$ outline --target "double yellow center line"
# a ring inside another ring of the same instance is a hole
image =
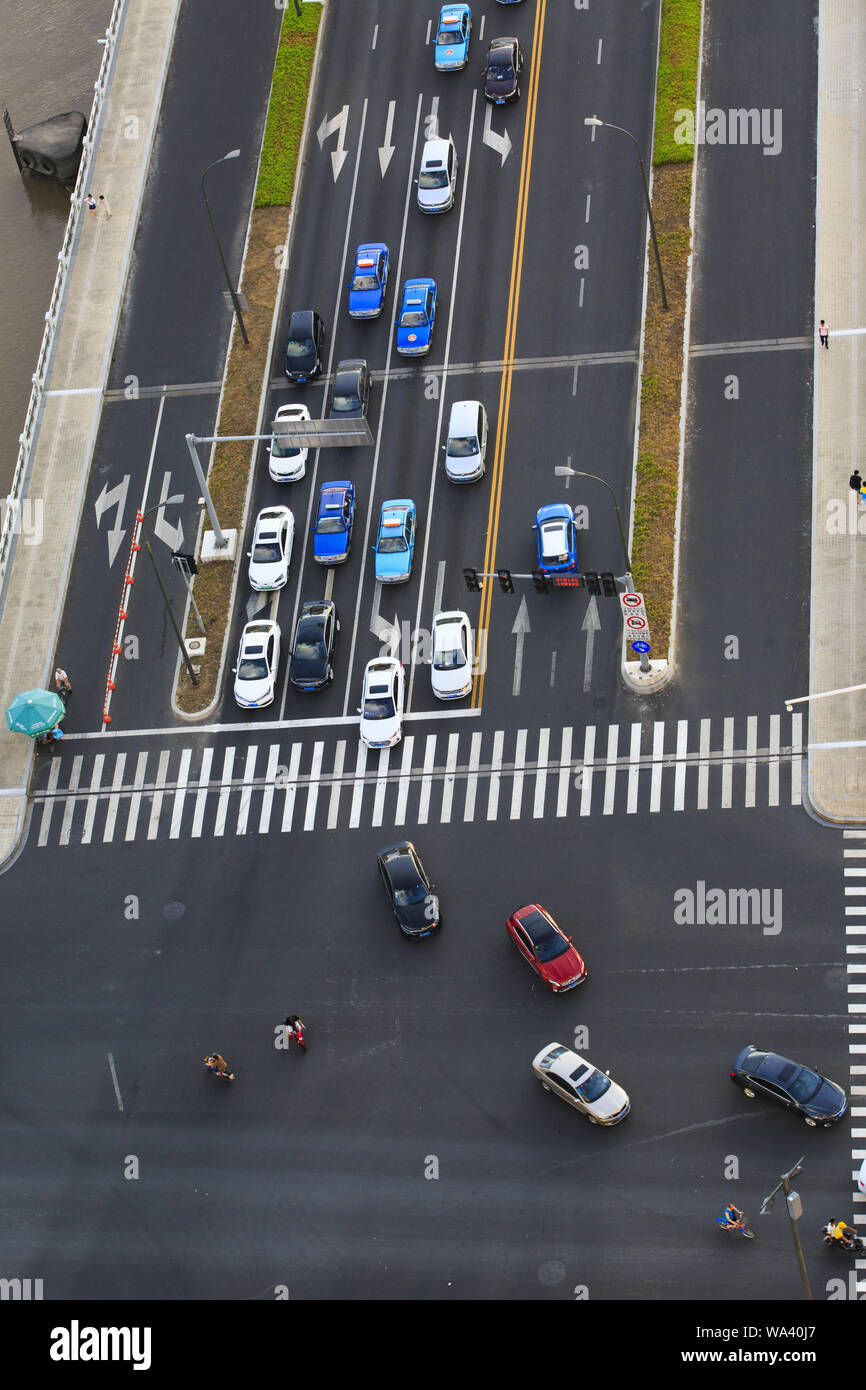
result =
[[[496,554],[512,381],[529,190],[544,24],[547,0],[537,0],[526,105],[526,114],[511,269],[502,373],[485,552],[483,569],[486,574],[492,572]],[[478,626],[479,674],[475,682],[471,703],[474,709],[482,706],[487,662],[491,604],[494,587],[493,580],[485,580],[483,588]]]

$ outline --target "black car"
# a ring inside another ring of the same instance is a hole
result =
[[[303,383],[317,377],[321,371],[321,355],[325,337],[324,324],[319,314],[314,309],[293,312],[290,319],[286,359],[286,375],[291,382]]]
[[[749,1044],[735,1058],[731,1072],[731,1079],[741,1087],[747,1097],[772,1099],[799,1112],[809,1126],[831,1126],[846,1113],[847,1099],[844,1091],[835,1083],[811,1068],[798,1064],[776,1053],[762,1051]]]
[[[429,936],[442,925],[438,899],[435,895],[435,885],[431,884],[412,843],[405,840],[382,849],[377,854],[377,862],[395,918],[402,933],[409,938],[418,939]]]
[[[329,418],[343,420],[347,419],[362,418],[366,415],[371,386],[371,378],[367,362],[363,359],[348,359],[338,363],[333,382],[329,413]]]
[[[312,691],[320,689],[327,685],[333,677],[333,663],[337,633],[340,627],[335,604],[330,599],[304,603],[295,630],[290,659],[289,676],[290,682],[297,690]]]
[[[522,66],[522,53],[519,41],[516,37],[501,37],[490,41],[484,73],[484,94],[486,99],[496,104],[503,104],[519,96],[519,76]]]

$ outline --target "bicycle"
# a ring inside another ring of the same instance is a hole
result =
[[[227,1081],[233,1081],[236,1075],[228,1070],[228,1066],[224,1059],[218,1054],[214,1054],[204,1057],[204,1063],[205,1067],[216,1076]]]
[[[293,1038],[298,1044],[302,1051],[306,1052],[307,1047],[305,1035],[304,1024],[297,1015],[290,1015],[285,1019],[284,1023],[287,1033],[287,1040],[290,1044]]]
[[[731,1230],[739,1232],[744,1238],[750,1240],[755,1238],[755,1232],[743,1221],[731,1223],[725,1216],[720,1216],[715,1218],[715,1222],[724,1230]]]

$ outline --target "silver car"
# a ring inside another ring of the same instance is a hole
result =
[[[418,188],[417,201],[419,209],[425,213],[440,213],[450,209],[454,202],[458,170],[458,161],[453,139],[449,136],[427,140],[423,148],[419,176],[416,182]]]
[[[610,1126],[620,1122],[630,1113],[630,1101],[627,1093],[610,1078],[609,1073],[600,1071],[575,1052],[561,1044],[553,1042],[541,1050],[532,1061],[532,1070],[541,1082],[544,1089],[558,1096],[587,1116],[591,1123]]]

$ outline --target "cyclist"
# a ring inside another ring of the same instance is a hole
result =
[[[304,1034],[304,1024],[297,1015],[288,1015],[284,1021],[287,1033],[287,1039],[290,1043],[293,1037],[298,1043],[302,1050],[306,1051],[306,1044]]]
[[[234,1080],[234,1073],[228,1070],[228,1065],[223,1057],[219,1054],[212,1054],[204,1058],[204,1063],[206,1067],[217,1075],[225,1079]]]
[[[743,1212],[738,1209],[731,1203],[726,1206],[723,1215],[724,1220],[728,1229],[740,1229],[745,1223],[745,1217]]]
[[[57,691],[64,700],[71,696],[72,688],[67,674],[63,668],[58,667],[55,671],[54,676],[55,686]]]
[[[832,1219],[826,1229],[830,1239],[846,1249],[851,1249],[855,1246],[853,1237],[857,1234],[841,1220]]]

